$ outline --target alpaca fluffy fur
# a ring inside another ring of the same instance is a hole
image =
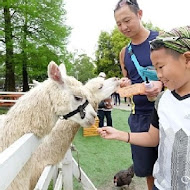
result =
[[[44,168],[48,165],[53,165],[59,163],[64,157],[75,135],[81,126],[76,123],[71,121],[59,120],[56,124],[56,125],[51,132],[43,141],[34,154],[32,158],[32,164],[33,166],[31,179],[30,186],[30,190],[34,189],[35,186]],[[85,86],[87,94],[88,99],[91,105],[96,109],[97,109],[98,103],[109,96],[115,91],[116,91],[119,84],[119,81],[115,78],[113,78],[105,80],[102,78],[99,77],[89,80]]]
[[[3,126],[0,127],[0,152],[1,152],[11,145],[11,144],[22,136],[27,133],[34,133],[37,137],[41,138],[48,134],[56,124],[59,115],[64,115],[76,109],[80,105],[86,101],[85,90],[80,82],[75,79],[71,77],[66,76],[66,73],[61,73],[58,66],[55,63],[51,62],[48,67],[48,71],[49,79],[40,84],[36,87],[32,89],[20,98],[17,102],[8,112],[3,120]],[[82,121],[79,114],[77,114],[69,119],[79,123],[89,127],[94,121],[96,114],[90,103],[86,108],[86,116]],[[26,167],[24,175],[20,175],[20,180],[14,180],[8,189],[26,190],[27,179],[29,182],[29,178],[27,174],[30,169],[31,171],[31,166],[27,164],[23,167]],[[77,102],[74,96],[81,97],[81,101]]]

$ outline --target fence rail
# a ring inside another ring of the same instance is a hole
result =
[[[4,91],[0,91],[0,106],[3,107],[10,107],[14,105],[18,99],[20,97],[26,93],[24,92],[14,92]]]
[[[34,134],[30,133],[24,135],[19,139],[2,152],[0,154],[0,190],[5,190],[11,183],[26,163],[30,158],[32,154],[38,147],[41,141]],[[53,179],[54,185],[54,190],[60,190],[64,187],[64,190],[73,190],[73,176],[77,178],[82,177],[80,182],[82,185],[84,190],[97,190],[91,181],[87,176],[84,171],[80,168],[75,160],[72,156],[71,149],[69,149],[64,157],[62,162],[54,166],[50,165],[45,168],[40,177],[36,185],[35,190],[47,190],[51,180]],[[13,94],[11,95],[18,94],[22,95],[25,93],[17,92],[0,92],[0,95],[5,94]],[[0,99],[0,103],[4,102],[10,102],[14,104],[17,100],[6,100]]]
[[[0,188],[1,190],[5,190],[16,176],[22,168],[27,161],[28,161],[32,154],[38,146],[40,143],[39,139],[33,134],[31,133],[23,136],[18,140],[13,143],[10,147],[6,149],[1,153],[0,154],[0,177],[1,175],[0,182]]]

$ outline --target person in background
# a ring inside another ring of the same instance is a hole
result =
[[[118,104],[119,106],[121,101],[120,98],[120,94],[116,92],[113,93],[114,97],[114,105],[118,106],[116,105]]]
[[[107,98],[100,102],[100,103],[98,107],[98,113],[99,123],[99,127],[101,127],[105,126],[104,123],[104,118],[106,118],[107,126],[112,126],[112,118],[111,114],[112,108],[112,100],[111,96]]]
[[[152,64],[150,57],[150,48],[149,41],[154,39],[158,36],[158,32],[149,30],[144,27],[141,20],[143,13],[138,4],[137,0],[120,0],[117,4],[114,13],[115,20],[118,28],[121,33],[131,40],[131,45],[133,52],[137,58],[141,66],[151,66]],[[158,81],[153,81],[153,88],[150,90],[146,90],[146,95],[136,95],[131,98],[131,106],[132,110],[128,120],[131,132],[144,132],[149,130],[150,125],[151,113],[154,107],[154,102],[148,101],[147,96],[157,96],[162,88],[162,83]],[[146,148],[136,145],[131,145],[132,157],[134,165],[134,169],[136,176],[142,177],[146,177],[147,181],[148,190],[152,190],[154,179],[152,176],[153,166],[157,158],[157,148],[153,147]],[[120,56],[120,63],[122,71],[124,78],[121,79],[121,87],[127,86],[129,83],[133,84],[138,83],[142,83],[143,81],[136,68],[132,60],[127,48],[126,47],[121,50]]]
[[[112,119],[111,112],[113,107],[112,103],[112,99],[111,96],[101,101],[98,106],[98,113],[99,123],[99,127],[103,127],[104,125],[104,118],[106,118],[107,124],[107,126],[112,126]],[[98,76],[99,77],[106,78],[106,74],[104,72],[100,72]]]
[[[128,106],[130,106],[130,98],[126,97],[124,97],[124,102],[127,103]]]
[[[151,50],[151,59],[157,71],[157,75],[167,89],[162,93],[160,94],[155,103],[155,107],[152,116],[150,127],[147,133],[146,131],[140,133],[136,132],[125,132],[114,129],[116,128],[105,127],[97,130],[104,139],[115,139],[130,143],[134,145],[148,147],[156,147],[159,143],[158,150],[158,158],[154,166],[153,174],[155,178],[153,190],[190,190],[190,158],[189,154],[190,150],[190,78],[190,26],[185,26],[183,27],[179,27],[174,29],[169,32],[165,32],[155,39],[150,42]]]

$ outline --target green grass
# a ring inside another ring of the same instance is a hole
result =
[[[6,114],[9,108],[4,107],[0,107],[0,116],[2,114]]]
[[[113,177],[119,170],[124,169],[130,166],[132,162],[131,157],[130,145],[126,143],[120,141],[110,140],[105,140],[98,136],[94,137],[83,137],[82,132],[82,127],[75,137],[73,143],[78,151],[79,153],[79,157],[80,165],[90,179],[97,188],[102,188],[113,179]],[[127,121],[129,114],[127,111],[114,109],[112,112],[113,126],[118,129],[125,131],[129,131],[129,128],[127,124]],[[82,189],[78,183],[75,183],[75,189],[79,190]],[[73,152],[73,156],[77,159],[76,152]]]

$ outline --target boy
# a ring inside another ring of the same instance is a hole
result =
[[[115,128],[105,127],[98,130],[102,137],[106,139],[114,139],[124,141],[133,144],[146,147],[150,147],[159,145],[158,158],[154,166],[153,174],[155,178],[153,190],[186,190],[190,189],[190,26],[187,26],[174,29],[170,32],[162,34],[150,43],[151,49],[151,60],[157,71],[157,75],[167,89],[155,105],[155,108],[152,117],[150,128],[148,132],[140,133],[130,133],[117,130]]]

